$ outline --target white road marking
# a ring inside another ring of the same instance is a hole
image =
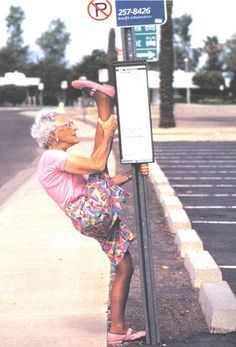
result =
[[[175,187],[215,187],[213,188],[218,187],[236,187],[236,185],[230,184],[218,184],[214,185],[210,184],[173,184],[170,186]]]
[[[186,194],[181,194],[183,193],[179,194],[178,193],[178,197],[236,197],[236,194],[190,194],[192,193]]]
[[[236,206],[194,206],[186,205],[188,206],[184,206],[184,208],[189,209],[236,209]]]
[[[191,162],[191,160],[198,161],[204,161],[208,160],[215,161],[235,160],[236,160],[236,157],[234,156],[221,156],[223,157],[217,155],[217,159],[212,158],[212,156],[209,152],[209,156],[211,156],[211,159],[206,158],[203,157],[207,155],[206,154],[202,155],[197,155],[199,156],[194,155],[194,153],[191,153],[192,158],[191,156],[189,159]],[[189,153],[184,154],[182,153],[181,157],[178,158],[177,156],[159,155],[156,156],[156,159],[159,160],[169,160],[174,161],[176,160],[180,161],[184,160],[187,161],[185,159],[181,159],[186,156],[187,156],[191,155]],[[177,157],[178,159],[175,158]]]
[[[219,265],[220,268],[227,269],[236,269],[236,265]]]
[[[219,170],[215,171],[211,171],[207,170],[208,171],[201,171],[200,173],[203,174],[236,174],[236,171]],[[200,170],[190,170],[186,173],[191,174],[199,174],[199,171]],[[187,171],[179,171],[175,170],[174,174],[179,174],[177,175],[184,174],[185,176],[186,172]],[[171,171],[169,175],[167,172],[168,178],[169,176],[172,172],[173,171]],[[168,170],[166,170],[165,173],[165,175],[167,171],[168,173]]]
[[[232,225],[236,224],[236,221],[201,221],[195,220],[197,221],[192,221],[192,223],[199,224],[232,224]]]
[[[216,163],[225,163],[228,162],[224,159],[201,159],[197,160],[194,158],[185,159],[181,160],[177,159],[171,160],[170,158],[166,158],[166,161],[173,163],[188,163],[192,161],[195,163],[203,163],[207,162],[207,163],[211,162]],[[236,160],[233,160],[232,158],[228,160],[230,163],[235,162],[236,164]],[[158,159],[157,157],[157,161],[160,161],[159,157]]]
[[[236,166],[236,165],[221,165],[223,166],[219,165],[186,165],[183,164],[179,165],[174,165],[175,170],[177,168],[182,168],[180,169],[187,168],[225,168],[223,169],[228,168],[235,168]],[[168,163],[169,165],[171,164],[169,163]],[[158,161],[157,162],[158,164]]]
[[[178,180],[235,180],[236,178],[236,177],[184,177],[186,176],[182,177],[176,176],[177,177],[172,177],[168,176],[169,179]]]

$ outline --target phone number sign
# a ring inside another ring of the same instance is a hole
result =
[[[123,27],[127,27],[144,25],[157,24],[162,25],[166,20],[166,0],[128,0],[130,1],[122,0],[116,0],[116,12],[117,26]]]

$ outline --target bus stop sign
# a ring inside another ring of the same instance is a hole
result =
[[[117,26],[124,27],[140,26],[141,25],[157,24],[162,25],[166,20],[166,0],[128,0],[130,1],[122,0],[116,0],[116,12]]]

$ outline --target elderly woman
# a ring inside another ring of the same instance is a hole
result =
[[[129,247],[133,237],[132,232],[120,221],[119,214],[125,202],[127,193],[119,186],[130,180],[133,176],[129,173],[111,178],[106,171],[108,157],[111,149],[112,139],[117,126],[116,120],[110,113],[110,100],[115,94],[114,87],[107,85],[102,85],[89,81],[77,81],[72,81],[72,87],[80,89],[85,88],[94,99],[97,105],[98,117],[93,152],[89,158],[83,157],[80,153],[71,154],[66,150],[79,142],[76,124],[65,113],[46,110],[42,110],[36,118],[31,130],[31,134],[37,141],[40,146],[46,149],[41,158],[38,167],[39,180],[48,194],[55,201],[71,220],[75,228],[85,235],[94,238],[100,243],[102,250],[106,253],[115,269],[116,275],[111,292],[111,329],[108,335],[108,343],[120,343],[138,339],[145,336],[145,331],[135,332],[126,325],[124,317],[126,304],[133,270],[132,260],[129,251]],[[147,168],[145,166],[140,170],[144,174],[148,174]]]

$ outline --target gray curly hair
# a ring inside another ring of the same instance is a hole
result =
[[[50,144],[50,133],[54,131],[57,128],[58,124],[56,118],[57,116],[65,114],[65,112],[61,110],[55,109],[42,109],[38,114],[35,119],[34,123],[31,128],[31,136],[36,139],[40,147],[44,148],[48,148]]]

